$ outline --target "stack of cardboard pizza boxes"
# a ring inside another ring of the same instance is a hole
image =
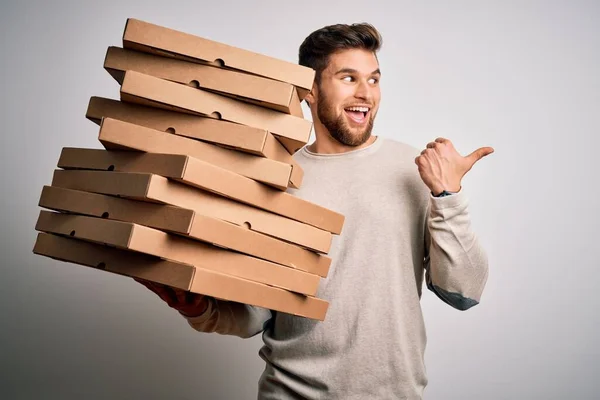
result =
[[[302,187],[303,171],[291,156],[308,142],[313,123],[304,119],[300,103],[312,86],[315,70],[135,19],[127,19],[121,47],[108,47],[103,67],[120,83],[120,100],[91,97],[86,117],[100,126],[98,138],[105,149],[63,148],[50,186],[44,186],[39,203],[42,208],[35,228],[39,232],[34,249],[35,254],[147,280],[226,300],[248,304],[323,321],[329,304],[316,296],[320,280],[327,276],[332,259],[328,256],[333,236],[341,233],[344,216],[295,196],[286,189]]]

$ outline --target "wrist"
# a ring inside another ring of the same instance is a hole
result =
[[[458,193],[462,188],[462,186],[460,185],[439,185],[441,186],[436,186],[431,189],[431,194],[435,197],[442,197],[444,196]]]
[[[202,300],[197,307],[192,310],[178,310],[178,312],[182,315],[187,318],[193,318],[201,316],[206,313],[209,307],[209,303],[206,298],[203,298]]]

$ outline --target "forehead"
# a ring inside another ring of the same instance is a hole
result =
[[[332,54],[329,58],[327,67],[324,72],[331,74],[333,74],[342,69],[352,69],[357,71],[362,74],[370,74],[379,68],[379,64],[376,55],[371,51],[360,49],[350,49],[346,50],[342,50]]]

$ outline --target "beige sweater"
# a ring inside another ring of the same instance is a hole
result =
[[[441,299],[455,308],[465,310],[478,303],[488,276],[487,258],[470,226],[468,203],[464,191],[443,198],[434,198],[420,177],[414,160],[421,151],[403,143],[380,137],[369,147],[342,154],[316,155],[303,148],[294,156],[305,172],[302,189],[289,191],[298,196],[344,214],[346,218],[342,234],[335,237],[329,254],[333,261],[328,277],[321,281],[318,296],[330,302],[325,321],[321,322],[241,304],[213,300],[205,315],[187,320],[197,331],[249,337],[262,332],[264,344],[259,354],[267,363],[259,385],[258,399],[341,399],[345,400],[384,399],[420,399],[427,382],[424,361],[426,336],[420,301],[423,283]]]

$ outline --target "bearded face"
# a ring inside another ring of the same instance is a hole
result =
[[[372,131],[376,114],[372,109],[372,106],[360,105],[337,106],[329,99],[325,91],[319,91],[319,101],[317,105],[317,115],[320,121],[328,131],[331,137],[340,143],[347,146],[354,147],[364,144],[371,136]]]
[[[377,59],[373,53],[365,50],[357,49],[352,49],[335,53],[330,56],[327,68],[321,72],[320,80],[315,86],[313,113],[315,112],[319,123],[326,129],[331,138],[345,146],[354,147],[360,146],[368,141],[371,135],[381,96],[379,85],[380,73]]]

